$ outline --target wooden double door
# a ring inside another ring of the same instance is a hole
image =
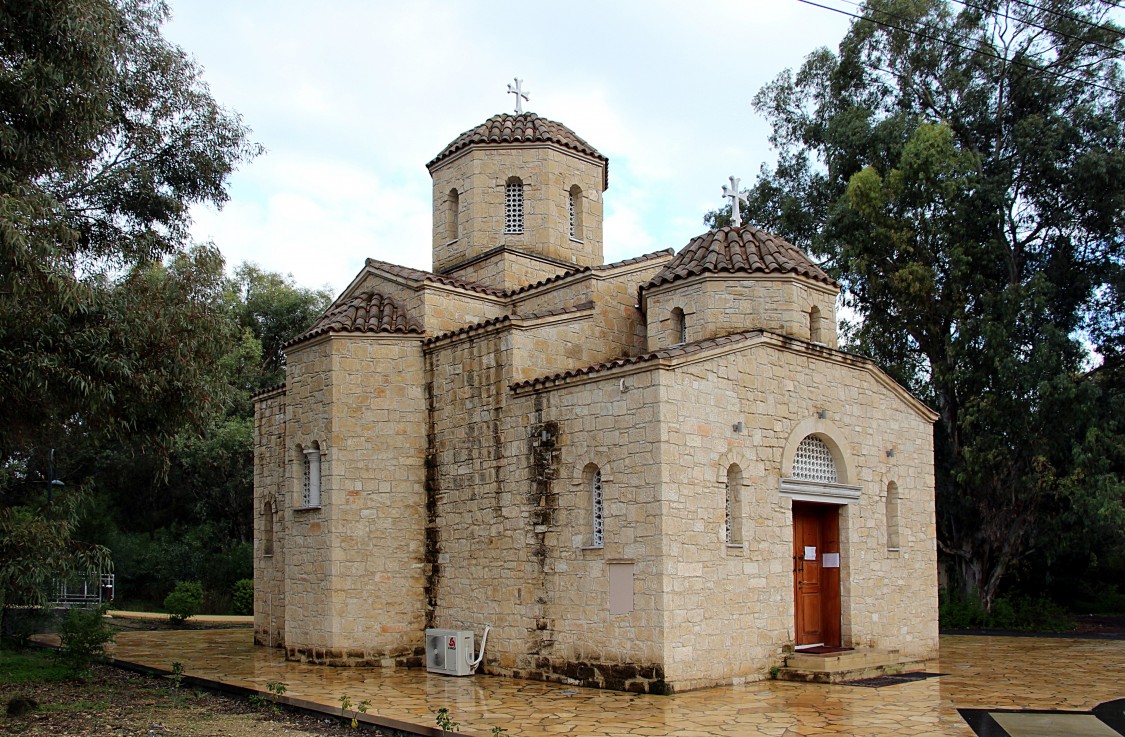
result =
[[[796,646],[819,645],[839,647],[841,642],[839,507],[835,505],[793,501],[792,507],[794,538],[793,560]]]

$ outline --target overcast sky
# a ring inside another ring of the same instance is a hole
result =
[[[460,133],[515,107],[506,85],[518,75],[531,96],[524,109],[566,124],[610,159],[610,186],[605,195],[605,258],[609,262],[668,247],[679,249],[703,230],[703,213],[722,205],[721,187],[732,173],[750,185],[762,163],[773,160],[766,123],[750,107],[756,90],[821,45],[835,48],[847,28],[848,18],[791,0],[737,0],[682,2],[615,0],[552,2],[387,0],[172,0],[173,17],[164,34],[196,58],[217,101],[241,114],[267,152],[237,172],[230,182],[231,199],[222,210],[199,208],[195,213],[194,238],[216,242],[231,266],[249,260],[268,270],[292,274],[301,285],[342,290],[369,257],[430,269],[431,183],[425,164]]]

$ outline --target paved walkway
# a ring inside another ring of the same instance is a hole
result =
[[[285,662],[280,651],[254,646],[247,629],[120,633],[113,653],[117,659],[166,671],[178,660],[190,676],[264,692],[269,681],[282,681],[294,702],[323,705],[325,711],[337,712],[341,695],[356,703],[370,699],[370,714],[430,733],[437,709],[447,707],[462,734],[489,735],[494,726],[504,727],[510,737],[591,737],[662,736],[691,737],[745,736],[970,737],[977,734],[1004,737],[1044,737],[1051,735],[1109,737],[1124,734],[1105,724],[1105,708],[1098,715],[1090,713],[1097,705],[1125,698],[1125,641],[953,636],[942,637],[941,658],[927,664],[927,670],[948,675],[878,689],[765,681],[665,696],[636,695],[479,675],[467,679],[429,675],[420,670],[330,668]],[[1034,714],[1025,710],[1076,712],[1069,714]]]

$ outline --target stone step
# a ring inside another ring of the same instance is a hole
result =
[[[784,666],[778,669],[776,679],[806,682],[830,683],[925,669],[925,661],[907,657],[896,651],[857,649],[838,653],[818,654],[795,652],[786,656]]]

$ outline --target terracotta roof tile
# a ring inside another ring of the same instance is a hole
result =
[[[537,282],[508,291],[508,296],[513,296],[534,290],[540,287],[560,281],[577,274],[598,271],[606,271],[625,266],[660,258],[674,253],[673,249],[664,249],[660,251],[654,252],[608,264],[575,268]]]
[[[602,161],[606,171],[604,186],[608,186],[608,159],[566,126],[560,123],[541,117],[534,113],[523,113],[518,115],[506,114],[495,115],[476,127],[462,133],[426,165],[428,169],[458,152],[474,145],[508,145],[514,143],[552,143]]]
[[[424,332],[422,326],[408,315],[395,299],[370,289],[342,303],[329,309],[311,329],[285,344],[285,347],[328,333],[344,332],[353,333],[386,333],[419,334]]]
[[[430,345],[442,340],[461,335],[477,332],[486,328],[516,320],[532,320],[560,315],[580,312],[592,309],[594,304],[591,300],[580,304],[555,310],[525,315],[516,315],[508,314],[469,325],[427,338],[423,345]]]
[[[444,276],[430,272],[368,258],[366,263],[382,270],[407,279],[429,283],[436,283],[494,296],[506,296],[506,291],[470,281]]]
[[[693,239],[651,280],[641,290],[706,273],[795,273],[832,286],[839,286],[836,282],[794,245],[777,236],[752,226],[737,228],[728,227],[712,230]]]
[[[586,367],[515,383],[510,386],[511,390],[539,387],[577,377],[592,375],[616,368],[646,363],[651,361],[694,354],[713,348],[742,341],[765,333],[761,329],[754,329],[672,347],[634,357],[620,358]]]

